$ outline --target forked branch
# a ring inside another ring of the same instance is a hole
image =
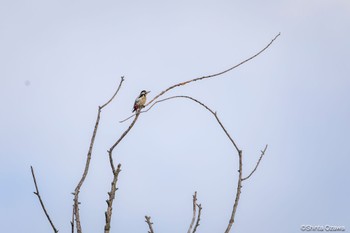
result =
[[[202,208],[201,204],[197,204],[197,206],[199,210],[198,209],[198,214],[196,224],[192,233],[195,233],[197,229],[197,228],[200,224],[199,225],[201,214]]]
[[[191,233],[191,231],[193,227],[195,221],[196,215],[197,198],[197,192],[195,192],[193,196],[193,214],[191,222],[187,233]]]
[[[42,208],[52,228],[55,233],[59,232],[58,231],[54,225],[46,209],[39,192],[38,186],[36,181],[36,177],[35,176],[33,167],[31,165],[31,171],[32,175],[36,190],[36,192],[33,192],[38,198]]]

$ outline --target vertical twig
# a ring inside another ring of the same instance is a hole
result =
[[[199,225],[201,214],[202,208],[201,204],[197,204],[198,210],[199,208],[198,215],[195,227],[194,228],[192,233],[195,233],[197,229],[197,228],[200,224]]]
[[[79,194],[81,187],[83,184],[87,176],[91,159],[92,151],[97,131],[99,123],[101,111],[101,107],[98,107],[98,112],[96,122],[94,128],[93,134],[91,139],[88,153],[84,171],[82,176],[78,184],[75,189],[74,194],[74,198],[73,200],[74,204],[73,206],[74,210],[75,218],[77,233],[82,233],[82,231],[80,219],[79,204],[80,204],[79,199]]]
[[[111,184],[111,190],[112,191],[108,192],[109,198],[110,199],[106,200],[108,207],[107,205],[107,210],[105,213],[105,223],[104,232],[107,233],[110,231],[111,220],[112,214],[112,210],[113,202],[115,198],[115,193],[117,189],[116,184],[117,186],[118,176],[121,170],[121,164],[118,164],[117,169],[114,174],[114,176],[113,180]]]
[[[153,222],[151,222],[151,217],[149,216],[145,216],[146,221],[145,219],[145,221],[148,225],[149,226],[149,230],[148,233],[154,233],[152,225],[153,225]]]
[[[59,232],[58,231],[54,225],[47,211],[40,195],[38,187],[35,176],[33,167],[31,165],[31,171],[32,175],[36,190],[36,192],[33,192],[38,198],[42,208],[52,228],[55,233]]]
[[[116,91],[112,97],[103,105],[98,107],[98,112],[92,136],[90,143],[85,166],[83,174],[78,184],[75,189],[74,193],[74,197],[73,202],[74,200],[74,205],[73,205],[76,225],[77,233],[82,233],[81,222],[80,223],[79,203],[80,205],[79,198],[79,194],[81,187],[83,184],[87,176],[91,159],[92,151],[97,131],[99,125],[101,110],[106,106],[112,101],[119,91],[124,80],[124,77],[122,76],[118,87]]]
[[[193,196],[193,214],[191,222],[187,233],[191,233],[192,228],[195,221],[196,215],[196,208],[197,202],[196,204],[197,198],[197,192],[195,192]]]
[[[74,211],[75,209],[73,204],[72,213],[72,219],[70,223],[71,225],[71,233],[74,233],[74,219],[75,215]],[[74,193],[73,194],[74,196]]]
[[[240,149],[238,153],[239,157],[239,171],[238,169],[239,174],[237,186],[236,196],[231,215],[228,226],[227,227],[225,231],[225,233],[229,233],[232,226],[234,222],[235,216],[237,209],[241,192],[242,184],[241,186],[242,180],[242,152]]]

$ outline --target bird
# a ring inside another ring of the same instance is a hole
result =
[[[142,90],[139,95],[136,99],[133,107],[133,111],[131,112],[134,112],[138,110],[143,108],[145,103],[146,103],[146,95],[151,91]]]

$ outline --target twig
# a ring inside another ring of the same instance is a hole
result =
[[[70,223],[71,225],[71,233],[74,233],[74,219],[75,215],[74,211],[75,209],[73,204],[72,213],[72,219]],[[73,193],[72,193],[73,195],[75,194]]]
[[[145,221],[148,225],[149,226],[149,230],[148,233],[154,233],[152,225],[153,225],[153,222],[151,222],[151,217],[149,216],[145,216],[146,221],[145,219]]]
[[[197,204],[198,210],[199,208],[198,215],[195,227],[194,228],[192,233],[195,233],[197,229],[197,228],[200,224],[199,225],[200,219],[202,208],[201,204]]]
[[[116,172],[114,173],[114,177],[112,182],[111,185],[111,190],[112,191],[108,192],[109,198],[110,199],[106,200],[107,204],[107,210],[105,213],[105,224],[104,231],[105,233],[109,233],[110,229],[111,220],[112,214],[112,209],[113,202],[115,198],[115,193],[117,189],[117,186],[118,176],[121,170],[121,164],[118,164]]]
[[[39,191],[35,176],[33,167],[31,165],[31,171],[32,175],[36,190],[36,192],[33,192],[38,198],[42,208],[52,228],[55,233],[59,232],[58,231],[54,225],[45,207],[41,197]]]
[[[254,169],[253,170],[247,177],[243,178],[242,177],[242,181],[246,180],[252,176],[252,175],[256,170],[259,165],[259,164],[267,149],[268,145],[266,145],[264,149],[264,150],[261,151],[261,155]]]
[[[124,80],[124,76],[121,76],[121,80],[117,89],[113,96],[109,99],[111,100],[108,100],[105,104],[101,106],[101,110],[111,102],[115,97],[119,91]]]
[[[187,233],[191,233],[192,228],[195,221],[196,213],[196,208],[197,202],[196,204],[197,198],[197,192],[195,192],[193,196],[193,214],[191,222]]]
[[[94,129],[90,143],[85,166],[83,174],[78,184],[75,189],[74,193],[74,197],[73,202],[74,200],[74,206],[73,204],[76,225],[77,233],[82,233],[81,223],[80,221],[79,206],[80,202],[79,201],[79,194],[81,187],[83,184],[87,176],[89,168],[92,152],[93,147],[98,127],[99,126],[100,116],[102,109],[110,103],[115,97],[119,91],[124,80],[124,76],[122,76],[118,87],[116,91],[112,97],[103,105],[98,107],[98,111],[97,118],[95,124]]]

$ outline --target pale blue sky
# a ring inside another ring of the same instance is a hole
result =
[[[244,183],[233,232],[247,233],[264,232],[299,233],[301,224],[345,226],[350,231],[350,174],[349,170],[350,108],[350,2],[346,0],[220,1],[205,0],[199,1],[45,1],[1,0],[0,5],[0,105],[2,109],[0,117],[0,201],[0,232],[51,232],[50,227],[33,192],[34,188],[30,172],[30,165],[34,166],[42,195],[51,216],[60,232],[69,232],[73,191],[82,173],[98,106],[104,103],[114,92],[121,76],[125,75],[125,82],[116,100],[103,111],[95,146],[89,175],[81,191],[81,219],[84,232],[103,232],[105,203],[112,178],[106,151],[128,125],[119,121],[130,115],[134,99],[142,89],[151,90],[150,98],[172,84],[221,71],[247,58],[265,46],[279,31],[282,35],[268,50],[257,58],[220,78],[193,83],[170,92],[167,96],[178,94],[190,95],[200,100],[217,112],[223,123],[244,153],[244,167],[246,176],[254,166],[265,144],[270,144],[267,153],[255,175]],[[147,232],[144,215],[151,215],[156,232],[176,233],[187,231],[192,215],[192,194],[198,190],[198,201],[203,205],[202,220],[198,232],[209,233],[224,232],[230,216],[236,188],[237,170],[237,155],[212,116],[195,104],[186,100],[173,100],[159,105],[140,118],[135,127],[115,151],[115,160],[122,163],[112,223],[112,232]]]

